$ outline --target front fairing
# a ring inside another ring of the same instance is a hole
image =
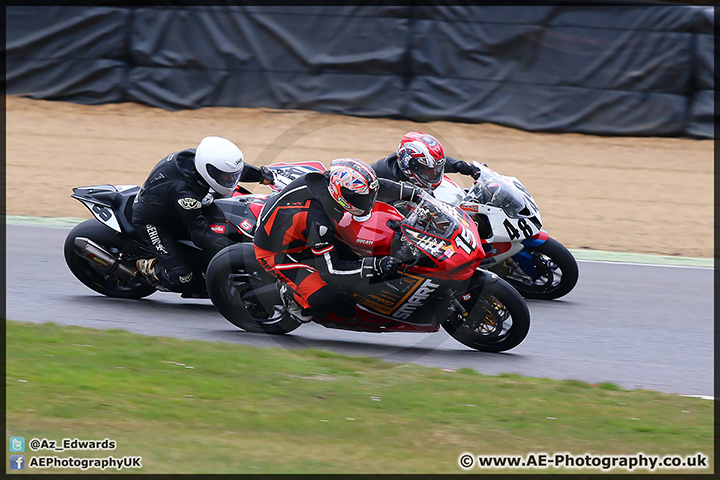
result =
[[[418,203],[410,207],[405,220],[396,208],[382,202],[376,202],[371,217],[361,222],[347,213],[338,224],[336,233],[339,239],[359,256],[382,256],[396,254],[399,245],[396,240],[400,235],[410,246],[411,258],[404,262],[407,271],[435,278],[462,280],[470,277],[478,266],[484,256],[476,226],[469,216],[457,208],[437,200],[425,192]],[[397,229],[401,220],[403,224]]]
[[[512,242],[532,237],[538,233],[542,227],[542,220],[537,206],[532,196],[524,186],[517,178],[500,175],[487,167],[483,166],[481,170],[481,175],[478,179],[468,190],[464,199],[460,204],[460,208],[468,213],[479,224],[489,224],[491,236],[484,235],[484,239],[489,243],[500,242]]]
[[[538,208],[531,194],[517,178],[501,175],[487,167],[482,167],[480,176],[469,189],[464,200],[485,205],[501,208],[509,218],[525,218],[532,215],[539,216]]]
[[[416,273],[441,278],[464,280],[470,277],[481,262],[484,256],[476,226],[467,214],[455,207],[437,200],[424,193],[421,200],[403,222],[402,233],[404,238],[416,252],[418,260],[415,264],[411,261],[405,263],[411,266],[409,270]]]
[[[451,299],[447,292],[448,286],[457,287],[458,283],[406,272],[402,277],[382,281],[360,282],[351,293],[360,310],[367,310],[366,314],[359,315],[363,320],[363,329],[369,331],[436,331],[438,327],[447,317]],[[348,323],[360,323],[355,320]]]
[[[438,199],[455,206],[460,205],[465,195],[465,191],[456,183],[446,175],[439,186],[433,191],[433,195]]]

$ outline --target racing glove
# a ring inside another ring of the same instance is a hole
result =
[[[260,169],[261,178],[260,183],[264,185],[273,184],[274,184],[274,175],[272,171],[266,166],[261,166]]]
[[[482,169],[474,165],[473,166],[474,169],[470,176],[476,181],[482,176]],[[483,162],[479,164],[485,167],[487,167],[487,163]]]
[[[214,202],[214,195],[213,197],[212,193],[208,193],[201,201],[202,208],[203,207],[205,207],[209,205]]]
[[[201,203],[202,207],[206,207],[214,202],[214,199],[221,198],[223,197],[223,195],[210,188],[207,195],[201,199]]]
[[[392,256],[386,256],[382,257],[366,257],[362,259],[361,278],[387,278],[396,272],[400,261],[396,258]]]

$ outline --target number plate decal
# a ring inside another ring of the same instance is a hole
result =
[[[99,221],[109,227],[118,232],[122,232],[118,222],[113,211],[109,208],[101,205],[85,201],[81,201],[91,212],[95,217]]]

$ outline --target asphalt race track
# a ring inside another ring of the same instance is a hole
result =
[[[377,357],[396,363],[408,362],[451,369],[468,367],[485,374],[516,373],[530,376],[581,380],[589,383],[612,382],[624,388],[641,388],[681,394],[713,396],[713,270],[709,268],[677,267],[580,261],[580,281],[575,290],[559,301],[528,301],[532,322],[528,337],[519,347],[502,354],[479,353],[461,345],[442,330],[434,334],[393,333],[379,334],[332,330],[314,324],[304,325],[290,335],[273,337],[241,331],[225,320],[207,300],[185,300],[174,294],[158,292],[142,300],[113,299],[100,296],[77,281],[66,266],[62,254],[63,242],[70,228],[59,227],[6,225],[6,319],[40,323],[49,321],[101,329],[120,328],[139,334],[244,344],[292,349],[307,347],[326,349],[345,354]]]

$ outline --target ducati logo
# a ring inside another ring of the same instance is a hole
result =
[[[419,306],[423,305],[425,301],[440,285],[434,283],[430,280],[426,280],[422,285],[403,306],[396,311],[392,316],[399,319],[407,319]]]
[[[201,201],[194,198],[189,197],[187,198],[182,198],[178,200],[178,202],[182,208],[188,210],[198,209],[202,207]]]

